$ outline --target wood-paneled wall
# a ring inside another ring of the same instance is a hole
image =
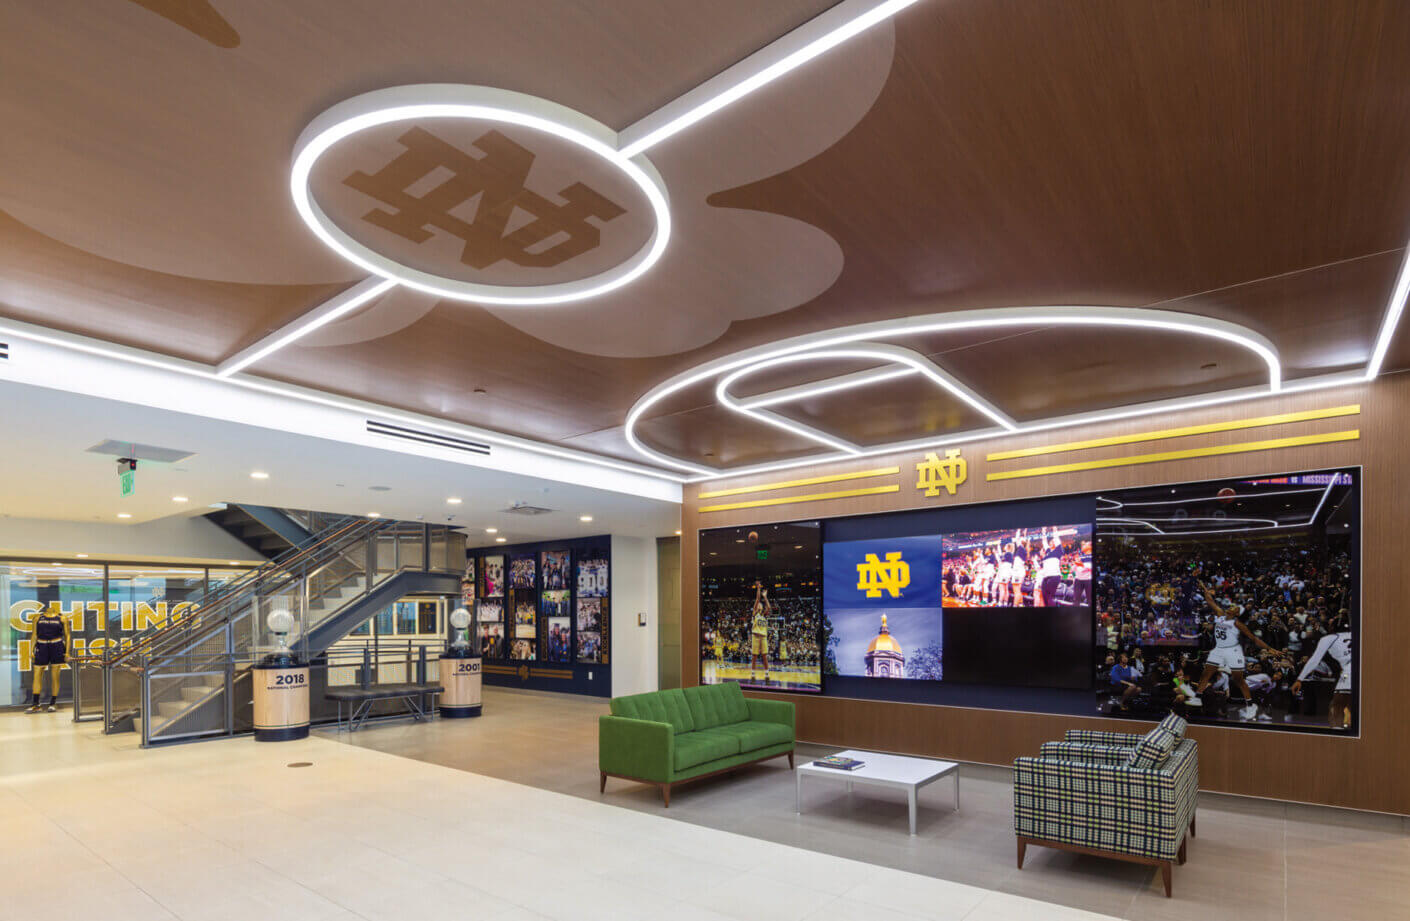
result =
[[[1088,427],[975,443],[962,448],[969,476],[953,496],[926,497],[914,484],[922,451],[687,486],[682,516],[682,676],[687,685],[699,683],[699,529],[1034,497],[1147,485],[1356,465],[1362,466],[1362,589],[1357,680],[1360,686],[1360,736],[1349,738],[1230,727],[1197,726],[1190,732],[1201,744],[1201,787],[1210,790],[1410,815],[1410,723],[1404,683],[1410,638],[1410,480],[1406,455],[1410,440],[1410,374],[1397,374],[1364,385],[1243,402]],[[797,704],[800,740],[1003,765],[1074,726],[1134,731],[1144,724],[1113,720],[810,696],[781,695]],[[1359,413],[1010,460],[987,461],[988,453],[1353,405]],[[900,466],[900,476],[772,490],[756,498],[814,494],[874,483],[900,483],[897,492],[720,511],[700,511],[701,507],[751,500],[750,493],[701,501],[697,494],[889,466]],[[1359,438],[990,482],[986,473],[1064,463],[1354,431]]]

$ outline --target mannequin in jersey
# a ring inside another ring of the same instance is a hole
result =
[[[44,673],[49,673],[50,699],[47,709],[50,713],[55,711],[60,687],[60,673],[65,661],[70,642],[70,629],[68,621],[59,614],[51,613],[48,608],[36,615],[33,625],[33,664],[32,705],[27,712],[36,713],[41,711],[41,695]]]

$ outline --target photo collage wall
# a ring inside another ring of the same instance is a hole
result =
[[[467,605],[474,603],[480,649],[485,659],[566,664],[608,664],[608,636],[610,589],[610,554],[606,546],[586,545],[578,548],[532,549],[507,548],[504,552],[486,554],[469,560],[462,585]]]

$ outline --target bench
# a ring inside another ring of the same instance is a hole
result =
[[[439,684],[418,683],[361,686],[331,687],[325,693],[325,699],[336,702],[338,707],[338,718],[337,727],[340,732],[344,728],[343,705],[348,704],[347,728],[349,732],[356,732],[365,720],[372,707],[377,701],[399,699],[404,701],[411,716],[418,721],[424,720],[426,716],[425,697],[441,693],[442,689]]]

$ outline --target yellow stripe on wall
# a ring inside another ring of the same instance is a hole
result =
[[[1173,451],[1014,470],[986,474],[986,479],[990,481],[1011,479],[1177,460],[1355,440],[1359,439],[1359,429],[1338,432]]]
[[[711,491],[700,492],[696,498],[702,499],[769,491],[788,488],[898,474],[899,466],[892,466],[861,471],[750,486]]]
[[[1047,454],[1061,453],[1086,449],[1228,431],[1360,414],[1362,408],[1358,404],[1330,408],[1287,413],[1226,422],[1198,425],[1058,444],[1046,446],[989,453],[985,458],[990,461],[996,461]]]
[[[790,504],[790,503],[815,501],[899,492],[899,484],[812,494],[808,494],[700,507],[698,512],[704,513]]]

